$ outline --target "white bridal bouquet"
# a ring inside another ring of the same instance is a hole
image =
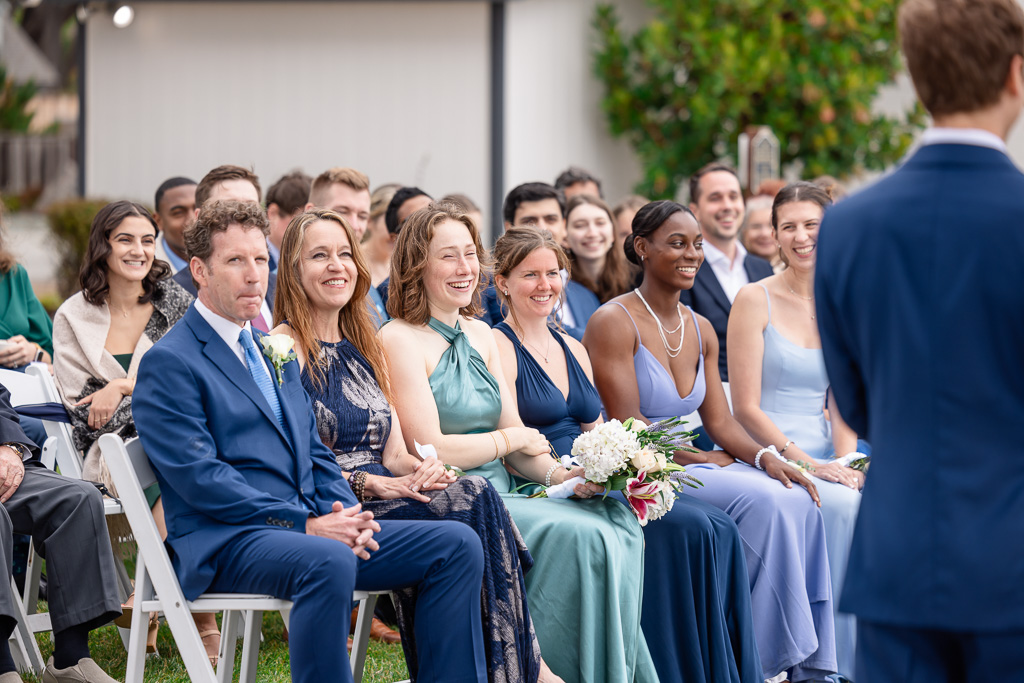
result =
[[[585,469],[584,478],[575,477],[538,495],[555,498],[570,496],[576,484],[584,480],[604,485],[607,491],[621,490],[641,525],[664,516],[673,506],[677,489],[684,484],[695,488],[704,485],[673,460],[674,451],[694,449],[687,446],[695,437],[693,433],[674,429],[685,423],[676,417],[648,425],[630,418],[623,422],[613,419],[576,438],[571,451],[571,462]]]

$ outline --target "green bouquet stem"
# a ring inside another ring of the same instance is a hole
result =
[[[605,484],[606,488],[611,491],[619,491],[625,489],[630,475],[610,475]]]

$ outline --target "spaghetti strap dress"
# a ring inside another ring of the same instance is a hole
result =
[[[747,566],[753,621],[764,679],[788,670],[790,681],[822,680],[836,670],[835,639],[831,588],[823,519],[817,507],[802,486],[789,489],[748,464],[736,462],[724,468],[708,463],[688,465],[686,469],[705,485],[697,489],[685,487],[679,498],[690,497],[710,504],[728,514],[739,529]],[[699,358],[694,386],[686,397],[680,397],[673,376],[642,343],[634,321],[639,346],[634,358],[642,414],[653,421],[690,414],[704,402],[706,388],[703,354]],[[700,338],[696,316],[691,309],[690,314]],[[610,302],[621,307],[632,320],[628,310],[616,302]]]
[[[526,600],[524,572],[534,563],[496,490],[481,476],[465,476],[440,491],[423,491],[431,500],[425,503],[407,498],[364,501],[363,508],[372,511],[376,518],[390,520],[447,520],[465,523],[479,535],[485,553],[484,574],[481,601],[488,680],[492,683],[534,683],[539,675],[540,652]],[[307,363],[300,378],[311,399],[320,438],[333,451],[340,467],[345,471],[361,470],[377,476],[394,477],[382,462],[382,454],[391,431],[391,408],[375,377],[372,367],[351,342],[345,340],[336,343],[320,342],[320,359],[325,367],[322,380],[314,381]],[[394,591],[405,656],[413,681],[417,671],[413,624],[417,594],[414,587]]]
[[[800,347],[782,335],[772,324],[770,295],[762,283],[758,283],[764,290],[768,305],[769,321],[763,333],[764,345],[762,368],[760,408],[785,435],[817,462],[825,463],[835,458],[830,424],[823,413],[829,383],[821,349]],[[821,501],[833,596],[841,594],[862,493],[837,483],[815,478]],[[854,660],[856,641],[856,618],[851,614],[838,612],[838,600],[834,611],[838,672],[855,681]]]
[[[534,566],[526,575],[527,598],[545,662],[568,683],[657,682],[640,626],[644,562],[644,538],[638,522],[624,506],[611,499],[568,500],[532,499],[512,492],[512,477],[499,461],[490,462],[467,473],[487,477],[500,494],[534,558]],[[429,378],[443,434],[487,433],[497,429],[501,411],[501,400],[497,381],[457,324],[454,328],[432,318],[427,325],[450,344]]]

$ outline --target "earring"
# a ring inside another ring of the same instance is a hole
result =
[[[503,291],[503,294],[507,297],[509,294],[508,290],[507,289]]]
[[[641,254],[639,256],[641,263],[643,263],[645,256]]]

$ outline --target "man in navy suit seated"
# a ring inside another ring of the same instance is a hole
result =
[[[310,401],[301,384],[298,362],[264,348],[264,336],[249,323],[260,311],[267,280],[267,217],[256,202],[207,202],[184,237],[199,297],[179,323],[146,354],[139,371],[132,415],[156,473],[164,500],[168,547],[185,596],[190,600],[207,591],[267,594],[294,601],[290,624],[291,669],[294,682],[352,681],[345,646],[353,589],[379,590],[413,587],[418,591],[415,619],[415,678],[420,681],[486,681],[480,598],[483,556],[479,539],[469,527],[455,522],[375,521],[369,512],[360,512],[361,486],[354,494],[330,450],[321,443]]]
[[[683,291],[680,296],[681,301],[709,320],[719,339],[719,370],[723,383],[728,381],[726,332],[732,304],[738,291],[743,285],[760,280],[773,274],[770,264],[762,258],[749,254],[738,239],[745,212],[741,186],[735,170],[721,163],[713,163],[705,166],[692,175],[689,182],[690,200],[689,208],[697,219],[703,236],[705,262],[699,269],[692,289]]]
[[[1024,409],[1024,226],[1024,176],[1007,155],[1006,139],[1024,104],[1024,13],[1016,0],[906,0],[899,10],[899,31],[906,62],[918,96],[934,120],[919,148],[895,173],[828,210],[820,230],[815,295],[825,362],[838,408],[847,424],[873,444],[871,473],[865,486],[840,605],[858,616],[857,683],[962,683],[1024,680],[1024,459],[1021,426]]]

